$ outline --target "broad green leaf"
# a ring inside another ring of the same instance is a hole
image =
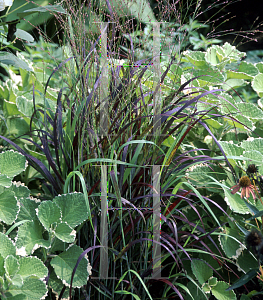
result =
[[[72,245],[68,249],[51,260],[51,265],[54,269],[56,274],[64,283],[65,280],[65,285],[68,286],[70,285],[71,277],[74,268],[80,255],[83,253],[83,249],[76,245]],[[79,264],[74,277],[72,287],[80,287],[86,284],[88,279],[89,275],[87,270],[88,264],[86,257],[84,257]]]
[[[21,257],[19,260],[20,268],[17,274],[18,274],[24,279],[31,276],[36,276],[40,279],[44,279],[48,274],[48,270],[47,268],[39,258],[35,257]]]
[[[17,219],[17,221],[26,220],[30,220],[37,221],[36,211],[35,211],[39,204],[35,200],[28,198],[23,198],[19,200],[21,205],[20,210]]]
[[[47,294],[47,287],[45,283],[39,279],[38,279],[34,277],[29,277],[25,279],[21,288],[13,286],[10,287],[8,291],[9,292],[14,296],[21,294],[22,294],[26,295],[28,300],[35,300],[44,299]]]
[[[18,250],[24,247],[27,254],[27,255],[31,254],[37,249],[41,247],[48,248],[51,246],[50,241],[46,240],[44,240],[42,235],[44,230],[42,226],[39,222],[33,221],[29,222],[27,222],[20,226],[18,230],[16,245],[16,246]]]
[[[24,96],[18,96],[16,99],[16,104],[19,111],[24,115],[28,117],[31,117],[33,113],[33,101],[29,100]]]
[[[217,283],[218,282],[216,277],[213,277],[209,278],[208,282],[209,286],[215,286]]]
[[[0,174],[0,186],[6,187],[7,188],[11,186],[12,184],[12,178],[10,178],[6,175],[2,174]]]
[[[11,150],[0,153],[0,173],[8,176],[13,178],[15,176],[19,174],[26,169],[27,165],[27,162],[25,157],[21,154],[12,150]]]
[[[236,258],[240,256],[244,248],[245,248],[239,241],[241,238],[238,231],[228,227],[224,227],[224,233],[219,236],[219,238],[220,244],[225,253],[226,253],[227,257],[232,258]]]
[[[240,255],[237,259],[236,263],[238,267],[246,272],[250,271],[252,269],[256,269],[258,266],[258,260],[253,256],[252,255],[247,249],[245,249],[242,251],[242,255]]]
[[[263,73],[263,62],[260,62],[255,65],[260,73]]]
[[[224,200],[225,200],[227,204],[233,212],[239,213],[242,214],[248,214],[249,212],[249,211],[243,200],[242,198],[241,200],[241,196],[236,193],[235,194],[231,194],[231,192],[228,188],[227,190],[222,184],[223,191],[224,189],[225,196]]]
[[[31,14],[36,13],[43,13],[47,12],[54,13],[59,13],[66,14],[66,11],[61,7],[63,6],[57,5],[47,5],[43,6],[39,6],[39,7],[26,10],[21,13],[17,13],[17,15],[21,18],[23,18]]]
[[[216,120],[212,118],[210,119],[206,118],[208,119],[205,119],[205,123],[206,123],[210,126],[216,129],[217,129],[221,128],[222,124]]]
[[[256,66],[255,66],[251,63],[244,61],[242,61],[239,66],[238,71],[238,72],[242,72],[249,75],[253,77],[257,75],[258,74],[258,70]]]
[[[0,232],[0,252],[1,256],[5,259],[8,255],[12,255],[15,256],[16,254],[16,248],[12,240],[9,238],[4,234]]]
[[[83,194],[81,193],[69,193],[71,194],[66,194],[60,195],[54,198],[54,200],[53,200],[61,210],[62,214],[62,222],[66,222],[70,227],[74,228],[78,225],[80,224],[88,218],[87,209],[85,199]]]
[[[16,117],[14,118],[8,118],[7,120],[8,134],[15,136],[20,136],[28,133],[30,128],[29,125],[25,119],[26,118],[19,117],[21,118]]]
[[[224,82],[226,83],[222,85],[222,89],[224,89],[226,91],[231,90],[233,88],[237,88],[242,86],[245,82],[243,79],[229,79]]]
[[[190,63],[192,63],[195,67],[200,68],[204,68],[208,67],[208,66],[205,59],[205,53],[200,51],[194,51],[186,50],[188,51],[184,51],[183,54],[187,59]]]
[[[238,156],[243,155],[244,150],[245,149],[240,146],[238,146],[232,143],[225,141],[219,141],[219,143],[223,149],[226,154],[226,155],[231,156]]]
[[[18,200],[20,201],[21,198],[26,198],[30,197],[30,191],[23,183],[19,182],[17,182],[13,181],[11,187],[7,190],[13,191]]]
[[[263,139],[261,138],[250,138],[249,140],[243,141],[241,143],[241,147],[242,147],[247,151],[255,150],[261,152],[259,153],[263,153]]]
[[[64,242],[71,243],[73,243],[75,239],[76,235],[76,231],[71,228],[67,223],[59,223],[56,228],[54,233],[56,237]]]
[[[18,58],[18,57],[11,53],[5,52],[0,52],[0,62],[4,64],[11,65],[18,68],[24,69],[28,71],[33,71],[24,61]]]
[[[19,212],[19,208],[16,197],[12,191],[7,190],[0,194],[0,220],[4,222],[9,225],[10,225],[16,220],[18,212]]]
[[[51,228],[53,223],[60,223],[61,221],[61,211],[59,207],[54,202],[50,201],[43,201],[38,207],[36,211],[37,213],[38,218],[47,231],[49,231]]]
[[[213,275],[213,271],[211,267],[210,267],[202,260],[192,259],[191,262],[191,267],[193,274],[194,274],[201,285],[207,281]]]
[[[8,100],[4,99],[3,103],[4,113],[5,111],[5,116],[8,117],[16,115],[19,115],[20,113],[15,103],[7,101]]]
[[[8,276],[14,276],[19,270],[19,263],[17,258],[12,255],[8,255],[5,260],[4,264],[5,270]]]
[[[248,118],[262,120],[263,116],[263,114],[262,110],[258,108],[258,105],[256,105],[253,103],[249,103],[239,102],[241,103],[236,103],[236,105],[239,110],[245,117],[250,117]]]
[[[263,92],[263,75],[262,73],[258,73],[260,74],[256,75],[252,82],[252,88],[258,93]]]
[[[21,288],[23,284],[23,280],[21,276],[17,274],[13,277],[12,277],[11,281],[13,285],[19,288]]]
[[[32,35],[25,31],[18,28],[15,33],[15,36],[20,39],[24,40],[30,43],[34,42],[34,39]]]
[[[235,300],[237,299],[235,294],[233,290],[229,291],[226,291],[226,290],[229,286],[230,285],[225,282],[221,281],[219,281],[216,286],[213,286],[211,290],[212,294],[219,300]]]

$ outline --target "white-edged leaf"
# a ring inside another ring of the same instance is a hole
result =
[[[76,235],[76,231],[66,223],[63,222],[58,224],[54,232],[55,236],[59,239],[64,242],[71,243],[73,243],[75,240]]]
[[[19,206],[17,202],[17,200],[14,194],[14,192],[7,190],[0,194],[0,220],[4,222],[9,225],[10,225],[16,220],[19,210]]]
[[[38,206],[37,210],[36,210],[39,221],[40,221],[47,231],[49,231],[51,227],[51,224],[56,223],[60,223],[61,221],[61,211],[59,207],[57,206],[55,202],[51,201],[44,201]]]
[[[216,299],[225,300],[235,300],[237,299],[235,294],[233,290],[229,291],[226,291],[226,290],[229,286],[230,285],[225,282],[221,281],[219,281],[216,285],[212,287],[211,291],[213,295]]]
[[[11,286],[8,291],[12,296],[16,296],[17,295],[22,294],[26,295],[28,300],[37,300],[44,299],[47,294],[47,287],[45,283],[39,279],[38,279],[34,277],[29,277],[25,279],[21,288],[15,286]]]
[[[5,258],[4,267],[6,272],[8,276],[14,276],[19,270],[19,264],[18,260],[15,256],[11,255],[9,255]]]
[[[67,194],[61,195],[55,197],[53,201],[60,207],[62,214],[62,221],[67,223],[70,227],[74,228],[78,225],[80,224],[88,218],[87,209],[85,199],[83,194],[81,193],[71,193]]]
[[[54,269],[56,274],[62,281],[66,286],[70,286],[71,276],[74,268],[80,255],[83,253],[83,249],[76,245],[71,245],[68,249],[51,260],[51,265]],[[88,264],[86,257],[84,257],[79,264],[74,277],[72,287],[80,287],[87,283],[88,278],[89,274],[87,270]]]
[[[25,157],[21,154],[12,150],[11,150],[0,153],[0,173],[8,176],[11,178],[19,174],[25,170],[27,166],[27,162]]]
[[[211,267],[210,267],[202,260],[192,259],[191,262],[191,267],[193,274],[194,274],[201,285],[207,281],[213,275],[213,271]]]
[[[46,240],[44,240],[42,235],[44,230],[43,226],[37,221],[31,221],[25,223],[19,227],[17,236],[16,241],[16,246],[19,250],[23,247],[24,247],[27,254],[28,255],[32,253],[37,249],[41,247],[48,248],[51,246],[50,241]]]
[[[48,270],[47,268],[39,258],[32,256],[34,257],[21,257],[19,260],[20,268],[17,274],[18,274],[24,279],[31,276],[35,276],[39,278],[40,279],[44,279],[48,274]]]
[[[4,234],[0,232],[0,252],[1,256],[5,259],[8,255],[12,255],[15,256],[16,254],[16,248],[12,240],[9,238]]]

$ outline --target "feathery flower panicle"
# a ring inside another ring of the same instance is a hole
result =
[[[0,11],[2,11],[8,6],[12,6],[13,2],[13,0],[0,0]]]
[[[252,185],[250,180],[248,176],[245,176],[241,177],[238,184],[230,188],[230,189],[234,189],[231,192],[231,194],[234,194],[240,190],[240,188],[242,188],[241,193],[241,197],[242,199],[245,195],[247,199],[248,197],[249,199],[250,193],[251,193],[253,197],[254,201],[256,198],[256,194],[255,196],[254,190],[256,190],[256,187]]]

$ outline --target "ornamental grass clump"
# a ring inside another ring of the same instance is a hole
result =
[[[187,39],[187,34],[171,35],[170,44],[163,48],[163,58],[160,54],[161,24],[146,26],[149,20],[159,22],[169,19],[161,8],[158,20],[147,1],[144,8],[134,2],[134,7],[125,8],[121,2],[114,7],[108,0],[104,3],[63,1],[66,16],[56,15],[64,32],[63,48],[65,53],[64,60],[50,74],[43,93],[44,103],[37,105],[36,96],[41,94],[36,86],[32,86],[34,111],[30,121],[30,138],[23,139],[33,147],[29,150],[5,137],[0,136],[26,157],[31,167],[37,170],[43,187],[40,208],[35,216],[49,233],[60,237],[58,244],[52,244],[51,252],[37,253],[47,265],[51,274],[47,281],[48,289],[62,298],[64,291],[71,300],[74,287],[78,298],[146,299],[174,297],[181,299],[195,295],[196,286],[203,297],[211,290],[212,294],[228,286],[225,270],[235,273],[213,235],[222,225],[218,216],[229,218],[226,208],[210,197],[212,188],[202,192],[185,178],[185,170],[195,170],[194,165],[205,166],[215,178],[225,179],[227,173],[217,163],[223,159],[210,156],[217,146],[233,177],[237,177],[216,136],[216,131],[208,122],[222,117],[221,105],[224,99],[222,80],[217,78],[226,65],[244,55],[227,44],[197,54],[199,60],[192,57],[193,53],[185,52],[183,61],[181,53],[181,43]],[[149,57],[138,59],[135,54],[135,43],[142,32],[138,29],[141,23],[153,32]],[[79,208],[80,200],[72,204],[76,193],[81,199],[85,216],[79,221],[67,226],[64,215],[70,218],[74,213],[74,206]],[[57,93],[55,109],[51,110],[53,102],[47,93],[50,82],[57,74],[63,79]],[[204,143],[192,149],[193,140],[200,136],[199,129],[212,137],[213,149],[203,149]],[[81,268],[86,265],[82,261],[88,255],[92,269],[92,278],[83,285],[84,278],[79,279]],[[175,22],[171,22],[171,27],[182,27],[181,13],[174,6]],[[220,71],[213,69],[214,60],[210,53],[221,53]],[[70,257],[74,249],[78,249],[79,259],[73,267]],[[121,24],[120,19],[123,12],[127,18],[134,17],[138,21]],[[204,259],[203,265],[206,274],[199,274],[198,261],[201,254]],[[130,44],[126,41],[123,47],[115,39],[122,40],[125,34],[130,36]],[[189,67],[192,62],[197,63],[198,74],[194,75],[189,71],[193,66]],[[199,73],[201,66],[206,66],[210,74]],[[69,262],[66,277],[59,280]],[[198,0],[193,17],[197,15],[200,5]],[[245,188],[253,195],[253,190],[249,183]],[[208,182],[201,171],[195,174]],[[50,212],[50,219],[43,216],[45,211]],[[61,237],[63,230],[71,234]],[[66,261],[65,266],[61,267],[59,261]],[[66,213],[69,206],[73,209],[71,213]],[[65,197],[69,205],[61,203]],[[124,64],[120,65],[120,58],[124,58]],[[228,112],[227,119],[233,121]],[[159,274],[155,278],[152,270]],[[217,285],[217,277],[222,280]],[[204,282],[208,290],[203,289]]]

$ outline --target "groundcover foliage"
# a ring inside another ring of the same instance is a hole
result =
[[[7,74],[0,89],[1,129],[0,178],[0,286],[1,296],[10,299],[162,299],[173,297],[177,299],[249,299],[260,294],[263,271],[258,268],[262,258],[263,240],[261,235],[263,182],[262,177],[262,113],[263,73],[262,62],[246,62],[246,54],[228,43],[217,45],[218,40],[206,38],[197,30],[208,26],[194,20],[200,11],[200,1],[182,4],[179,0],[168,18],[161,7],[155,14],[151,2],[87,2],[63,1],[60,5],[34,6],[17,11],[18,21],[27,16],[30,22],[37,18],[35,14],[53,14],[64,33],[60,47],[43,38],[37,41],[18,30],[29,29],[24,25],[15,32],[15,37],[30,42],[25,47],[27,52],[17,52],[1,62]],[[9,39],[11,29],[4,23],[2,33],[9,49],[18,50]],[[152,248],[160,244],[159,262]],[[106,242],[107,248],[107,261],[101,259]],[[162,276],[152,277],[152,271],[159,268]],[[149,21],[167,21],[159,27]],[[162,45],[160,57],[156,48],[156,42]],[[108,279],[100,275],[103,269],[108,271]],[[127,22],[125,18],[136,18],[136,24]],[[189,20],[184,18],[189,11],[193,11]],[[107,59],[108,69],[100,64]],[[95,22],[106,22],[103,26]]]

